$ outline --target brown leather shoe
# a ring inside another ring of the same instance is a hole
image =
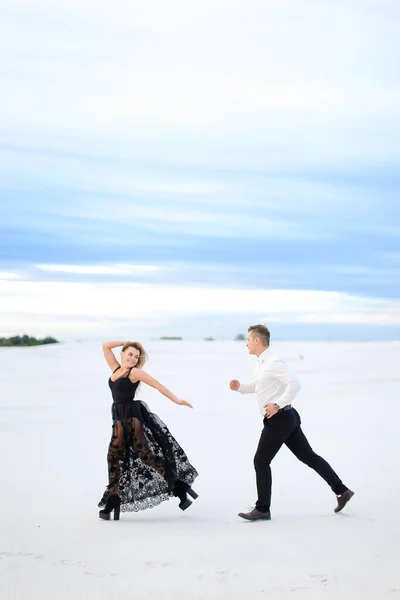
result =
[[[334,510],[335,514],[336,513],[340,512],[354,495],[354,492],[348,489],[336,498],[338,503]]]
[[[247,513],[239,513],[238,516],[242,518],[250,521],[263,520],[271,520],[271,514],[268,510],[268,512],[262,512],[254,508],[253,510]]]

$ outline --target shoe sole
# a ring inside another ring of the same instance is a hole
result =
[[[271,516],[265,517],[250,518],[244,514],[243,513],[239,513],[238,516],[248,521],[267,521],[271,520]]]

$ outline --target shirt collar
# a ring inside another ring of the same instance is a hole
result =
[[[262,352],[258,357],[258,363],[262,363],[266,359],[269,348],[268,348]]]

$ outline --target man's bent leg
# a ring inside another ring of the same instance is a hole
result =
[[[289,436],[285,442],[287,446],[298,459],[317,472],[328,484],[336,495],[340,495],[348,489],[343,483],[339,477],[332,468],[327,461],[313,451],[308,441],[301,428],[300,419],[296,410],[296,415],[298,420],[298,424],[293,433]]]

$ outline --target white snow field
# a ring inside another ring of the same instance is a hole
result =
[[[150,359],[144,368],[179,396],[193,402],[194,410],[176,405],[143,384],[137,396],[164,420],[199,472],[194,488],[200,496],[186,512],[180,511],[175,498],[155,508],[137,513],[121,513],[120,522],[99,520],[97,504],[107,483],[106,453],[111,429],[111,396],[107,383],[109,372],[98,343],[88,342],[29,348],[0,348],[0,448],[2,483],[0,501],[0,600],[204,600],[259,599],[335,600],[400,599],[400,481],[400,343],[332,343],[300,342],[272,344],[272,351],[286,360],[302,381],[302,389],[294,403],[302,418],[303,428],[315,451],[325,457],[356,495],[340,514],[334,514],[335,497],[324,481],[283,447],[272,463],[273,481],[272,521],[247,523],[236,515],[256,501],[253,458],[262,424],[255,397],[229,391],[229,380],[251,381],[255,361],[242,342],[143,341]]]

